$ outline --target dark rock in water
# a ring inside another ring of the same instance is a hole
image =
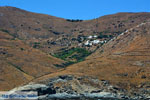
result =
[[[92,93],[98,93],[102,92],[102,90],[99,90],[95,91],[90,92]]]
[[[32,85],[28,85],[19,90],[20,91],[27,92],[32,91],[36,91],[38,94],[38,96],[42,95],[51,94],[56,94],[56,92],[54,88],[46,86],[47,85],[44,85],[40,84],[42,85],[38,84],[34,84]]]
[[[56,94],[56,91],[54,89],[48,88],[39,88],[37,89],[38,95],[38,96],[42,95],[51,94]]]

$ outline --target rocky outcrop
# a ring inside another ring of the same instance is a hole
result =
[[[95,78],[91,77],[84,76],[82,77],[77,77],[69,75],[65,75],[63,76],[59,76],[48,80],[42,83],[31,83],[27,85],[16,88],[12,90],[11,89],[11,93],[19,91],[36,91],[38,92],[38,96],[40,100],[58,100],[62,99],[69,100],[74,100],[78,99],[83,100],[98,100],[96,99],[105,100],[115,100],[117,99],[122,100],[126,100],[133,99],[140,100],[148,99],[149,97],[147,94],[143,95],[144,91],[147,91],[143,89],[138,95],[138,93],[133,95],[128,95],[127,91],[118,87],[114,86],[113,86],[107,81],[103,80],[99,80]],[[139,94],[142,93],[142,96]]]

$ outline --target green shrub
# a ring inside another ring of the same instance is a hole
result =
[[[0,31],[4,32],[9,33],[9,31],[4,29],[0,29]]]
[[[40,43],[38,42],[34,42],[33,47],[34,48],[40,48]]]
[[[21,51],[24,51],[24,48],[20,48]]]
[[[102,39],[103,38],[112,38],[114,36],[110,35],[103,35],[103,32],[100,32],[98,38]]]
[[[57,53],[52,56],[62,59],[66,61],[69,61],[65,64],[63,65],[67,66],[71,64],[83,61],[85,58],[86,57],[92,53],[83,48],[70,48],[72,49],[62,51],[62,52]],[[70,61],[73,59],[77,60],[75,61]]]

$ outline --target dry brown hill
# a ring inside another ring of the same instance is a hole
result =
[[[150,13],[120,13],[112,15],[105,16],[92,20],[83,21],[81,20],[68,20],[47,15],[39,14],[34,13],[25,11],[17,8],[11,7],[0,7],[0,90],[5,90],[13,88],[21,84],[25,83],[42,76],[49,74],[55,76],[60,74],[64,74],[87,75],[97,76],[101,79],[109,80],[113,83],[117,84],[121,84],[136,85],[142,82],[146,82],[149,78],[138,78],[143,76],[148,67],[141,67],[135,65],[137,64],[143,66],[143,60],[148,64],[148,56],[133,56],[127,55],[128,53],[140,55],[138,50],[147,47],[148,39],[145,35],[142,36],[146,38],[141,38],[142,34],[139,32],[146,31],[145,34],[149,35],[146,30],[148,30],[148,26],[144,25],[134,29],[139,29],[139,31],[132,31],[136,34],[129,36],[125,37],[127,34],[122,38],[115,40],[117,42],[109,42],[100,49],[101,45],[95,45],[88,47],[83,44],[88,40],[87,37],[91,35],[96,35],[100,37],[96,39],[109,41],[112,38],[117,36],[121,33],[129,29],[138,25],[143,22],[146,22],[150,17]],[[98,49],[93,55],[89,56],[87,60],[78,64],[73,65],[69,67],[64,71],[59,73],[60,70],[64,70],[63,68],[61,69],[56,66],[65,62],[49,55],[55,53],[74,47],[82,48],[93,51]],[[136,64],[132,66],[132,60],[134,57],[138,57],[134,60]],[[147,55],[148,51],[140,51],[141,54]],[[144,43],[145,46],[140,47],[140,43]],[[140,70],[140,75],[135,73]],[[143,59],[139,63],[138,59]],[[148,77],[149,73],[144,75]],[[135,38],[140,33],[139,37]],[[127,81],[132,81],[128,84]],[[122,55],[122,51],[123,52],[125,56]],[[56,74],[50,74],[54,72]],[[129,40],[132,41],[130,44]],[[123,38],[125,39],[123,43]],[[137,51],[133,50],[137,49]],[[108,57],[104,55],[108,55]]]
[[[58,59],[44,53],[36,49],[30,47],[26,44],[20,40],[13,37],[6,32],[1,32],[0,30],[0,90],[6,90],[11,89],[17,86],[25,83],[31,81],[31,80],[41,76],[55,72],[61,70],[54,65],[56,64],[60,64],[64,62],[64,61]]]
[[[25,11],[17,8],[11,7],[0,7],[0,28],[9,31],[11,35],[17,38],[21,39],[30,45],[43,51],[47,53],[53,53],[57,52],[63,48],[67,49],[72,47],[76,47],[78,46],[84,48],[88,48],[82,44],[88,40],[84,37],[86,37],[90,35],[95,35],[99,36],[103,34],[104,35],[110,35],[105,38],[101,38],[107,40],[108,40],[112,37],[116,36],[122,32],[145,21],[150,17],[150,13],[119,13],[117,14],[104,16],[93,20],[82,21],[78,20],[68,20],[52,16],[34,13]],[[87,49],[93,50],[92,51],[96,49],[98,46],[91,46],[93,47]]]
[[[116,86],[118,86],[129,91],[135,91],[135,89],[147,88],[148,89],[150,85],[150,56],[150,40],[149,42],[150,36],[150,22],[145,22],[147,23],[142,23],[128,30],[112,40],[111,40],[99,49],[92,55],[88,57],[88,59],[80,63],[69,66],[66,70],[56,73],[44,76],[44,77],[38,79],[38,80],[49,79],[49,78],[58,76],[63,75],[87,76],[90,76],[98,78],[101,80],[105,80]]]

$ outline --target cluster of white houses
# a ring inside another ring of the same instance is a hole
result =
[[[99,37],[96,35],[92,35],[94,36],[91,35],[89,36],[88,36],[86,41],[84,43],[80,43],[79,46],[83,45],[86,46],[90,46],[94,45],[103,44],[107,42],[107,40],[102,40],[97,38]]]
[[[88,36],[88,39],[97,38],[99,36],[95,35],[93,36]]]
[[[88,39],[96,39],[94,40],[88,40],[83,44],[86,46],[90,46],[98,44],[102,44],[108,42],[105,40],[102,41],[96,38],[99,36],[95,35],[93,36],[88,36]]]
[[[106,40],[102,41],[101,41],[97,39],[98,40],[94,40],[92,41],[88,40],[83,44],[86,46],[90,46],[98,44],[102,44],[108,42]]]

